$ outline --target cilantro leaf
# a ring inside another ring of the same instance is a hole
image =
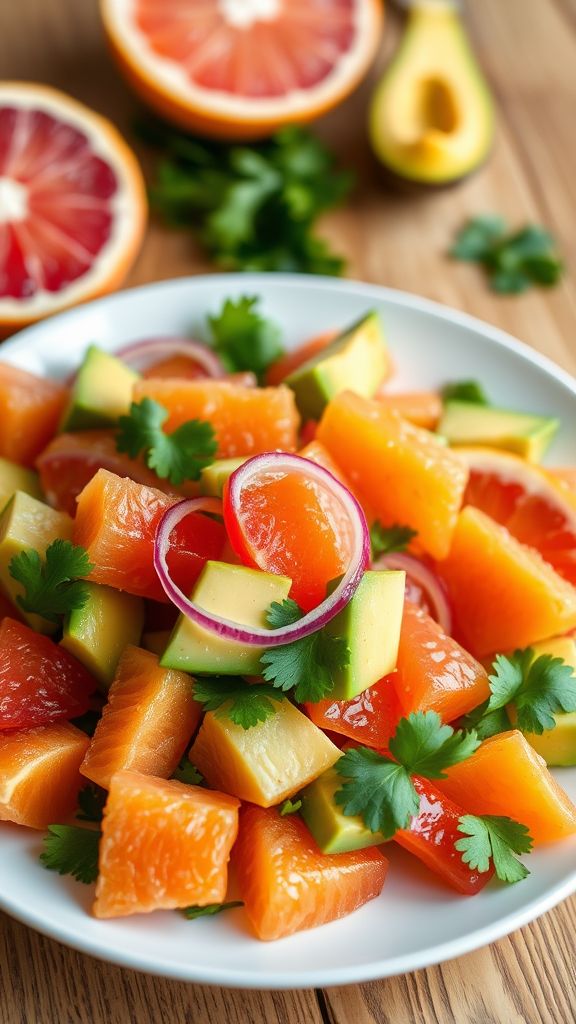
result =
[[[44,848],[39,859],[47,869],[56,871],[63,875],[70,874],[78,881],[87,884],[94,882],[98,875],[98,849],[101,835],[100,831],[73,826],[55,824],[48,827],[48,832],[43,841]]]
[[[452,726],[443,724],[439,715],[433,711],[411,713],[408,717],[400,718],[394,737],[390,738],[389,747],[392,756],[412,774],[418,774],[430,779],[444,779],[446,769],[470,757],[479,747],[480,743],[475,732],[455,731]]]
[[[463,862],[481,873],[488,871],[492,859],[496,876],[503,882],[514,883],[527,877],[530,871],[513,855],[531,852],[532,840],[527,827],[507,817],[464,815],[459,819],[458,830],[467,837],[455,842],[455,848],[462,853]]]
[[[193,920],[207,916],[213,916],[227,910],[243,906],[245,905],[242,901],[231,901],[226,903],[216,904],[212,904],[201,907],[197,906],[190,906],[181,910],[181,913],[189,920]]]
[[[118,451],[127,453],[134,459],[144,452],[147,465],[162,479],[169,479],[171,483],[177,486],[188,480],[199,480],[201,470],[212,463],[217,450],[217,444],[213,427],[209,422],[193,419],[183,424],[169,435],[164,432],[162,426],[168,418],[168,411],[155,400],[146,397],[139,403],[132,403],[129,415],[119,417],[116,445]]]
[[[473,380],[464,380],[447,384],[442,390],[442,396],[444,403],[451,400],[462,401],[486,406],[490,404],[482,386],[477,382]]]
[[[347,666],[351,654],[345,638],[331,636],[324,629],[298,640],[265,651],[260,660],[264,679],[285,692],[292,691],[297,703],[317,702],[327,696],[333,688],[333,675]],[[291,598],[280,602],[272,602],[267,614],[268,625],[276,629],[295,622],[304,615],[302,609]]]
[[[257,725],[273,715],[277,711],[273,703],[283,701],[284,695],[272,687],[264,684],[250,684],[239,677],[201,677],[194,681],[194,699],[203,704],[205,711],[215,711],[218,717],[229,719],[246,730]]]
[[[391,839],[397,830],[407,828],[411,818],[419,813],[420,800],[406,768],[369,748],[358,748],[347,751],[336,764],[336,769],[346,780],[343,785],[335,794],[335,802],[342,806],[344,814],[348,816],[361,815],[366,827],[373,832],[379,832],[387,839]]]
[[[201,785],[205,780],[194,764],[190,760],[186,753],[181,759],[171,778],[177,781],[190,785]]]
[[[528,225],[518,231],[507,235],[506,224],[501,218],[492,215],[473,219],[461,229],[450,254],[456,259],[480,263],[484,267],[493,290],[502,294],[520,294],[534,284],[546,287],[552,286],[559,281],[564,270],[564,265],[556,251],[554,240],[548,231],[536,225]]]
[[[300,799],[293,801],[289,799],[286,799],[279,808],[279,812],[282,817],[291,815],[297,813],[301,809],[302,805],[302,800]]]
[[[487,707],[488,712],[495,711],[511,704],[515,707],[518,727],[523,731],[540,735],[545,730],[554,728],[556,713],[576,711],[576,677],[571,666],[559,658],[545,653],[536,658],[533,649],[517,650],[510,656],[498,655],[494,661],[493,672],[489,677],[491,695]]]
[[[280,341],[281,331],[277,325],[257,312],[258,298],[243,296],[237,300],[227,299],[217,316],[209,317],[209,322],[212,333],[214,347],[223,361],[231,371],[251,370],[259,376],[276,360],[283,354],[283,348]]]
[[[78,578],[89,575],[93,567],[86,551],[83,547],[74,545],[68,540],[56,539],[47,549],[43,561],[37,550],[29,549],[21,552],[13,557],[9,564],[9,572],[12,578],[21,583],[25,591],[24,595],[17,598],[18,604],[27,612],[37,614],[51,622],[58,623],[61,616],[83,607],[88,599],[88,587]]]
[[[410,527],[397,524],[388,527],[384,527],[379,520],[375,520],[370,529],[370,536],[372,552],[372,559],[374,560],[384,554],[404,551],[413,539],[417,536],[417,532]]]
[[[141,137],[164,154],[151,193],[152,204],[168,224],[193,229],[216,263],[229,270],[288,271],[327,274],[341,274],[345,264],[314,231],[317,219],[326,210],[341,202],[351,187],[351,176],[338,170],[333,155],[314,135],[301,127],[287,127],[269,139],[256,144],[226,144],[198,139],[151,119],[139,125]]]
[[[78,795],[78,810],[76,814],[77,820],[97,823],[102,820],[104,808],[107,797],[107,792],[94,784],[90,783],[82,788]]]
[[[502,732],[508,731],[511,727],[511,723],[508,714],[504,708],[493,710],[488,710],[488,705],[489,701],[487,700],[474,709],[461,720],[462,727],[467,730],[475,729],[478,739],[482,741]]]

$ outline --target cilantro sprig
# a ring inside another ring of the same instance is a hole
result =
[[[317,702],[327,696],[334,687],[334,674],[346,667],[349,662],[350,652],[345,638],[331,636],[324,629],[284,645],[269,649],[261,656],[262,676],[275,688],[284,692],[290,692],[298,703]],[[275,629],[297,622],[305,614],[293,599],[286,599],[282,602],[272,602],[267,614],[268,624]]]
[[[247,730],[266,720],[276,712],[275,704],[283,700],[284,694],[266,684],[250,684],[240,677],[196,677],[194,684],[193,696],[195,700],[203,704],[205,711],[214,711],[218,717],[230,719],[234,723]]]
[[[500,654],[496,656],[489,679],[491,695],[488,701],[466,717],[465,724],[474,724],[483,739],[512,727],[507,707],[514,706],[516,724],[521,731],[539,735],[555,726],[555,715],[564,712],[576,711],[576,676],[572,667],[560,658],[545,653],[536,658],[534,649],[528,648],[506,656]]]
[[[520,294],[533,285],[548,287],[555,285],[560,279],[564,270],[563,262],[558,254],[554,240],[548,231],[536,225],[528,225],[518,231],[509,233],[505,221],[499,216],[488,215],[473,218],[460,231],[450,253],[455,259],[479,263],[485,270],[492,289],[502,294]]]
[[[236,300],[226,299],[218,315],[209,318],[213,346],[222,360],[230,371],[253,371],[259,378],[267,368],[282,355],[284,350],[281,341],[281,330],[277,324],[261,315],[257,310],[259,299],[254,296],[243,296]]]
[[[507,817],[501,816],[487,816],[464,815],[459,820],[458,829],[465,837],[455,842],[455,847],[462,855],[462,861],[472,869],[484,873],[488,870],[492,861],[497,878],[506,883],[513,884],[529,876],[529,870],[514,856],[531,852],[533,841],[527,827]]]
[[[147,466],[155,472],[160,479],[169,479],[176,487],[187,480],[198,480],[202,470],[213,462],[217,449],[217,444],[213,427],[209,422],[192,418],[168,435],[161,429],[170,414],[160,403],[146,396],[141,402],[131,404],[129,415],[119,417],[116,439],[117,450],[135,458],[144,453]]]
[[[287,799],[279,806],[279,812],[281,817],[290,816],[299,812],[302,806],[302,800],[298,799],[294,801]]]
[[[21,608],[27,612],[37,614],[54,623],[59,623],[62,616],[74,610],[82,608],[88,599],[89,590],[82,579],[90,573],[93,567],[85,549],[66,540],[56,539],[47,549],[43,560],[38,551],[31,549],[25,550],[14,556],[9,563],[9,572],[12,578],[19,582],[24,589],[24,595],[16,597]]]
[[[184,917],[189,920],[195,920],[202,917],[213,916],[230,909],[244,906],[243,901],[230,901],[225,903],[215,904],[210,904],[202,907],[198,906],[190,906],[181,910]]]
[[[442,390],[442,397],[444,402],[451,401],[457,401],[466,402],[478,405],[489,406],[490,402],[482,386],[476,380],[464,380],[448,383]]]
[[[76,826],[53,824],[48,827],[48,832],[43,841],[43,851],[40,856],[40,860],[47,869],[55,871],[62,875],[72,875],[77,881],[87,884],[94,882],[98,875],[98,853],[101,831]]]
[[[370,536],[373,561],[382,555],[394,552],[401,552],[405,550],[413,539],[417,536],[417,532],[410,527],[405,525],[395,524],[389,527],[384,527],[380,521],[376,519],[370,529]]]
[[[314,230],[321,213],[342,202],[352,185],[351,174],[338,170],[334,156],[314,135],[301,127],[287,127],[266,141],[255,144],[226,144],[199,139],[156,121],[149,120],[139,126],[140,136],[163,154],[151,192],[151,204],[169,225],[192,229],[215,262],[226,269],[253,271],[295,271],[324,274],[341,274],[345,263]]]
[[[204,778],[196,767],[189,759],[186,753],[184,754],[173,774],[171,779],[190,785],[200,785],[204,782]]]
[[[387,839],[392,838],[397,830],[407,828],[411,818],[419,813],[420,800],[412,780],[413,774],[432,779],[444,778],[446,769],[470,757],[480,745],[475,732],[455,731],[451,726],[443,724],[439,715],[433,711],[413,713],[399,721],[395,734],[388,743],[392,758],[365,747],[348,750],[337,762],[336,770],[344,779],[343,787],[335,793],[335,799],[347,816],[360,815],[366,826],[373,832],[380,832]]]

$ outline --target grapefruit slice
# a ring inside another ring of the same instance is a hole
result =
[[[563,479],[514,455],[492,449],[472,448],[459,448],[459,453],[465,460],[470,470],[470,477],[463,503],[479,508],[509,530],[516,539],[534,548],[569,582],[576,585],[576,495]]]
[[[135,258],[143,236],[146,214],[145,186],[136,159],[116,129],[107,121],[59,91],[34,84],[11,82],[0,84],[0,337],[70,305],[106,293],[118,286]]]
[[[285,124],[310,120],[332,108],[354,89],[366,72],[376,52],[381,34],[382,6],[379,0],[101,0],[101,9],[108,40],[123,72],[143,99],[164,116],[186,128],[217,136],[244,138],[265,136]]]

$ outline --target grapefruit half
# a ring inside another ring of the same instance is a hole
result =
[[[376,52],[381,34],[382,0],[101,0],[101,10],[109,43],[126,77],[141,97],[162,115],[187,129],[218,137],[253,138],[265,136],[285,124],[311,120],[334,106],[354,89],[366,72]]]
[[[0,83],[0,337],[61,309],[111,291],[120,284],[139,250],[146,222],[145,185],[135,157],[116,129],[106,120],[64,94],[45,86],[18,82]]]

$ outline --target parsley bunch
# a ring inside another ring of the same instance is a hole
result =
[[[130,414],[119,417],[116,445],[118,451],[127,453],[132,459],[144,452],[147,466],[162,479],[169,479],[176,487],[187,480],[198,480],[202,470],[213,462],[217,449],[217,444],[213,427],[209,422],[195,419],[186,422],[169,435],[161,429],[170,414],[160,403],[146,396],[140,403],[131,403]]]
[[[12,578],[21,583],[25,594],[17,598],[18,605],[27,612],[39,615],[52,623],[59,623],[62,617],[74,610],[82,608],[88,599],[88,588],[81,578],[87,576],[93,568],[85,549],[66,540],[57,539],[47,548],[43,561],[38,551],[31,549],[23,551],[13,557],[9,564],[9,572]]]
[[[350,656],[349,648],[344,638],[331,636],[324,629],[284,645],[268,649],[261,657],[262,675],[273,687],[286,692],[290,691],[298,703],[317,702],[327,696],[333,688],[333,675],[348,665]],[[286,599],[281,603],[273,601],[267,615],[269,626],[276,629],[296,622],[304,615],[302,610],[293,599]]]
[[[516,232],[508,233],[505,221],[499,216],[487,215],[472,219],[462,228],[450,253],[456,259],[478,263],[484,267],[493,290],[502,294],[518,294],[524,292],[532,285],[553,286],[560,280],[565,266],[557,252],[554,240],[548,231],[536,225],[529,225]]]
[[[285,128],[266,141],[256,144],[226,144],[199,139],[158,122],[149,121],[139,126],[139,134],[147,142],[164,153],[150,195],[152,205],[170,225],[193,229],[215,262],[226,269],[252,271],[297,271],[322,274],[341,274],[345,264],[313,230],[319,215],[343,201],[351,186],[350,174],[337,170],[334,157],[318,139],[300,127]]]

